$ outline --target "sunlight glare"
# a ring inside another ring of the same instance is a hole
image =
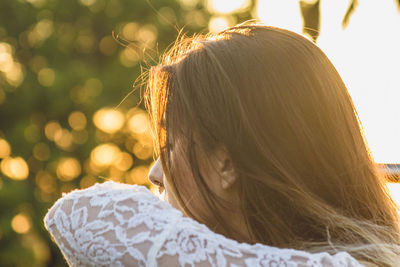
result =
[[[387,183],[387,186],[389,190],[391,196],[397,205],[400,207],[400,184],[398,183]]]
[[[380,163],[400,163],[400,143],[399,139],[400,133],[400,110],[399,106],[400,96],[400,80],[397,73],[400,68],[400,54],[397,49],[400,45],[400,36],[393,32],[400,27],[400,17],[393,1],[368,1],[360,2],[350,20],[347,28],[341,30],[341,22],[349,1],[339,0],[337,1],[321,1],[321,33],[318,43],[334,64],[347,86],[363,125],[368,142],[375,160]]]
[[[250,2],[249,0],[208,0],[208,4],[207,6],[209,11],[216,13],[227,14],[231,13],[238,10],[243,9],[249,6]]]
[[[299,4],[297,0],[282,0],[278,1],[274,0],[264,0],[262,1],[258,1],[257,10],[257,15],[260,20],[267,25],[287,29],[298,33],[302,33],[302,21]]]
[[[208,28],[209,26],[209,31],[215,33],[219,32],[233,25],[232,21],[230,21],[229,17],[225,16],[214,16],[210,18]]]

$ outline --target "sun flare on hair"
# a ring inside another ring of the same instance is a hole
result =
[[[346,84],[353,100],[365,131],[366,137],[375,161],[381,163],[400,163],[400,142],[398,136],[400,136],[400,111],[398,101],[400,97],[400,83],[397,72],[400,67],[400,54],[397,49],[400,45],[400,35],[393,34],[400,26],[400,18],[394,1],[368,1],[357,6],[355,11],[352,15],[346,28],[342,28],[342,21],[350,2],[343,0],[336,1],[321,1],[320,6],[321,29],[317,43],[332,61]],[[270,0],[257,1],[254,12],[257,19],[267,25],[283,28],[302,34],[302,20],[299,1],[287,0],[278,1]],[[241,0],[232,1],[216,0],[208,0],[207,7],[213,15],[210,20],[209,25],[210,31],[215,32],[232,25],[231,14],[249,5],[247,1]],[[316,0],[303,0],[303,2],[312,3]]]
[[[347,27],[343,29],[342,22],[350,1],[339,0],[337,1],[320,1],[320,33],[317,44],[334,64],[345,83],[353,100],[362,124],[363,130],[375,161],[379,163],[385,163],[400,164],[400,110],[399,106],[400,92],[400,80],[397,73],[400,68],[400,54],[397,49],[400,45],[400,35],[394,34],[400,26],[400,18],[394,1],[365,1],[357,6],[355,12],[351,16]],[[283,1],[264,0],[257,1],[255,13],[257,18],[264,24],[287,29],[302,34],[302,19],[300,10],[299,1],[281,0]],[[214,14],[209,23],[209,30],[214,32],[232,25],[228,20],[230,14],[238,10],[239,2],[245,5],[245,1],[238,1],[208,0],[208,9]],[[400,206],[400,184],[389,183],[388,188],[396,203]],[[302,0],[308,3],[315,3],[315,0]]]

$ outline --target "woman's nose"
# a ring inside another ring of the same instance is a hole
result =
[[[159,156],[156,161],[150,170],[148,174],[148,177],[151,182],[152,183],[157,186],[163,186],[163,173],[162,166]]]

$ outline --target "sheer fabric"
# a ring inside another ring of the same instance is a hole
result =
[[[281,249],[259,244],[252,245],[240,243],[213,232],[204,225],[190,218],[183,216],[181,212],[156,197],[145,186],[129,185],[112,182],[105,182],[83,190],[76,190],[66,194],[53,205],[45,216],[45,225],[70,266],[203,266],[233,267],[244,266],[258,267],[299,266],[304,267],[308,266],[335,267],[343,266],[354,267],[362,266],[346,252],[340,252],[334,255],[326,253],[311,254],[306,252],[290,249]]]

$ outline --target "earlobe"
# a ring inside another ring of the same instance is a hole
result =
[[[231,159],[226,150],[222,149],[221,149],[217,152],[218,170],[220,178],[220,182],[222,189],[227,189],[231,187],[235,182],[237,178],[237,175],[235,170]]]
[[[228,172],[230,173],[225,173],[221,175],[221,187],[226,190],[227,189],[228,189],[234,184],[236,180],[236,176],[235,172]]]
[[[214,150],[213,161],[215,165],[214,165],[218,174],[219,184],[219,188],[223,190],[227,190],[235,183],[237,179],[237,175],[230,156],[229,155],[228,151],[221,145],[222,146],[218,146],[218,148]]]

